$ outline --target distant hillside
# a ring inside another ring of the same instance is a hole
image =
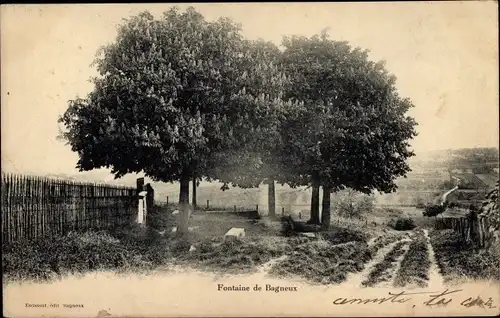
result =
[[[466,168],[477,170],[477,173],[487,173],[493,169],[499,167],[499,160],[500,154],[498,148],[465,148],[461,149],[450,149],[417,153],[415,157],[412,158],[408,161],[413,170],[426,169],[434,169],[438,168],[451,169],[468,169]]]

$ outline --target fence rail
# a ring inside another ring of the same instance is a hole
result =
[[[113,186],[102,184],[85,183],[31,176],[2,173],[1,196],[2,220],[2,242],[10,242],[34,239],[43,236],[54,236],[63,235],[71,231],[83,230],[91,228],[107,228],[128,223],[133,220],[137,212],[137,190],[132,187]]]
[[[461,239],[465,242],[471,242],[480,248],[489,248],[492,244],[494,240],[494,234],[491,230],[489,217],[486,217],[469,215],[465,217],[449,217],[437,218],[435,224],[435,228],[440,230],[443,229],[452,229],[460,235]]]

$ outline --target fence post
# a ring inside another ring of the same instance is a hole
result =
[[[138,202],[136,215],[135,222],[141,224],[143,220],[144,216],[144,203],[143,199],[146,199],[142,197],[141,198],[141,193],[144,189],[144,177],[142,177],[136,179],[136,202]]]
[[[167,195],[167,201],[166,202],[168,207],[169,201],[169,197]]]
[[[209,200],[207,200],[207,203],[206,208],[209,209]]]
[[[142,177],[143,178],[138,178],[136,181],[136,188],[137,194],[138,196],[140,192],[143,191],[144,183],[144,178]]]
[[[147,205],[149,208],[153,207],[154,203],[154,190],[152,186],[148,183],[146,186],[147,195],[146,199],[147,201]]]
[[[147,211],[147,191],[141,191],[140,193],[139,191],[138,206],[138,212],[137,223],[141,225],[144,225],[146,221]]]
[[[282,216],[284,216],[284,207],[282,207]]]

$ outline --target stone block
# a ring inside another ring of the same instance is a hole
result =
[[[303,236],[311,238],[315,238],[316,236],[316,234],[312,232],[303,232],[298,234],[301,236]]]
[[[245,229],[243,228],[232,228],[224,235],[224,239],[227,240],[231,240],[240,239],[244,237],[245,237]]]

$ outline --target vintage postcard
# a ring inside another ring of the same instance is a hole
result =
[[[479,316],[500,314],[499,151],[498,3],[493,1],[412,2],[100,4],[1,5],[1,196],[3,317],[275,317]]]

